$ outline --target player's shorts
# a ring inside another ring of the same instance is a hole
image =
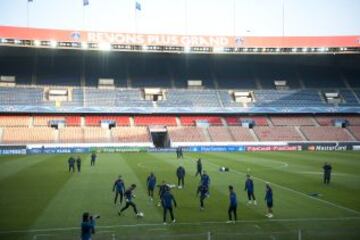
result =
[[[155,187],[156,186],[148,186],[148,190],[153,191],[154,191]]]
[[[272,208],[273,206],[273,201],[267,201],[267,206],[268,208]]]

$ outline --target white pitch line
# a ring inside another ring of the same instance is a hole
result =
[[[254,224],[259,223],[259,224],[263,223],[284,222],[282,223],[290,222],[288,223],[295,222],[318,222],[322,221],[324,222],[345,221],[349,221],[360,220],[360,217],[339,217],[335,218],[298,218],[288,219],[290,218],[282,219],[271,219],[249,220],[237,220],[236,223],[250,223]],[[59,228],[37,229],[22,230],[6,231],[0,231],[0,235],[16,233],[26,233],[49,232],[58,232],[75,230],[79,230],[81,227],[68,227],[64,228]],[[151,227],[164,227],[163,223],[147,223],[149,224],[143,223],[145,224],[130,224],[108,225],[100,225],[95,228],[100,229],[104,229],[125,228]],[[228,225],[225,221],[209,221],[207,222],[179,222],[172,224],[166,225],[166,227],[171,226],[196,225],[200,226],[203,225],[213,225],[211,224]]]
[[[271,182],[271,185],[276,186],[285,190],[301,195],[306,197],[320,202],[325,203],[334,207],[336,207],[340,209],[345,210],[349,212],[354,213],[358,215],[360,215],[360,212],[356,210],[339,205],[322,199],[310,197],[310,196],[304,193],[287,187]],[[246,173],[240,171],[234,170],[230,171],[233,172],[237,173],[241,175],[246,175]],[[254,179],[257,179],[266,183],[266,182],[270,182],[266,180],[258,177],[253,176]],[[220,167],[220,166],[211,162],[207,162],[210,164],[216,167],[216,168]],[[229,158],[227,158],[226,159],[235,161],[237,161]]]

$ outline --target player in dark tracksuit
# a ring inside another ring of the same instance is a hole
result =
[[[229,221],[226,222],[228,223],[235,223],[235,222],[237,219],[237,197],[235,192],[234,191],[233,186],[230,185],[229,188],[229,197],[230,205],[229,203],[228,213]],[[232,213],[234,216],[234,222],[232,219]]]
[[[75,160],[72,156],[68,159],[69,171],[70,172],[75,172]]]
[[[124,181],[123,181],[121,176],[119,176],[117,180],[115,182],[113,186],[113,192],[115,192],[114,204],[116,204],[118,196],[120,197],[120,205],[122,204],[123,200],[124,193],[125,189],[125,186]]]
[[[148,192],[148,195],[150,199],[150,201],[153,201],[153,197],[154,191],[156,184],[156,179],[155,175],[151,172],[147,179],[146,183]]]
[[[177,159],[182,158],[183,158],[183,152],[182,147],[177,147],[176,151]]]
[[[78,156],[76,160],[76,163],[78,174],[81,170],[81,158]]]
[[[324,173],[324,175],[323,180],[324,184],[329,184],[330,182],[331,176],[332,166],[328,163],[326,162],[323,167]]]
[[[266,183],[266,189],[265,200],[267,204],[268,212],[266,215],[268,218],[272,218],[273,216],[273,210],[272,212],[273,204],[273,195],[272,188],[271,188],[269,183]]]
[[[138,213],[137,209],[136,204],[132,201],[134,197],[133,192],[137,185],[133,184],[125,191],[124,195],[125,197],[126,204],[118,213],[120,216],[124,210],[125,211],[128,207],[132,206],[133,209],[135,214],[137,215]]]
[[[160,207],[162,202],[162,198],[165,192],[171,189],[169,187],[164,180],[163,182],[162,180],[162,184],[160,185],[159,186],[159,199],[158,206]]]
[[[172,203],[174,203],[174,206],[177,207],[177,204],[175,199],[173,195],[171,194],[170,189],[167,189],[164,193],[162,197],[163,216],[163,223],[166,224],[166,216],[168,211],[169,211],[171,218],[172,222],[174,223],[176,222],[173,211]]]
[[[96,159],[97,157],[95,152],[94,151],[91,155],[91,166],[94,166],[95,164]]]
[[[177,169],[176,173],[178,180],[178,188],[183,188],[184,186],[185,171],[184,167],[180,166]]]
[[[199,175],[201,176],[202,174],[202,164],[201,159],[200,157],[197,161],[197,170],[195,176],[195,177]]]
[[[207,187],[207,191],[208,190],[206,195],[207,195],[208,198],[210,195],[210,177],[208,176],[206,171],[203,171],[203,174],[201,176],[200,185],[203,185]]]
[[[200,209],[201,211],[204,210],[204,200],[206,199],[208,191],[208,187],[205,185],[200,185],[197,190],[197,196],[201,195],[200,196]]]
[[[253,181],[250,176],[251,175],[247,175],[247,179],[245,183],[245,189],[243,190],[247,191],[248,199],[248,204],[252,204],[252,201],[254,201],[254,205],[258,205],[257,204],[254,193],[254,185]]]

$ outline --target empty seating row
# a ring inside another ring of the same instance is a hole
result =
[[[176,118],[177,117],[171,116],[135,116],[134,119],[134,124],[137,126],[141,126],[158,125],[175,126],[177,125]]]
[[[270,119],[274,126],[311,126],[315,125],[314,119],[312,117],[302,116],[286,116],[283,115],[279,116],[271,116]]]
[[[203,142],[207,141],[207,139],[204,133],[203,129],[195,127],[169,127],[168,129],[168,133],[170,138],[172,142]]]
[[[100,126],[101,122],[104,121],[113,121],[115,122],[117,126],[129,126],[130,124],[129,116],[114,116],[110,115],[108,116],[104,115],[98,116],[100,115],[91,115],[85,117],[85,124],[88,126]]]
[[[232,126],[233,125],[241,125],[242,123],[242,121],[251,121],[255,123],[255,126],[268,126],[268,124],[267,117],[263,116],[248,116],[250,117],[242,116],[228,116],[230,117],[225,117],[225,121],[226,121],[228,125]]]
[[[194,126],[196,125],[196,121],[206,121],[211,125],[223,125],[222,122],[221,118],[218,116],[209,116],[203,115],[205,116],[181,116],[180,119],[181,124],[185,126]]]
[[[352,141],[354,140],[351,136],[346,130],[346,129],[330,126],[315,127],[303,126],[305,127],[301,127],[301,130],[309,141]]]
[[[254,130],[260,141],[304,141],[304,140],[297,130],[293,127],[255,127]]]

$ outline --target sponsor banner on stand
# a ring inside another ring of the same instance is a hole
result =
[[[311,144],[307,146],[307,150],[312,151],[342,151],[351,150],[352,148],[350,144],[348,145],[332,144],[334,145],[326,144]]]
[[[255,151],[301,151],[303,149],[301,145],[294,145],[292,146],[248,146],[246,147],[246,151],[254,152]]]
[[[360,145],[353,145],[352,148],[352,150],[359,151],[360,151]]]
[[[0,146],[0,155],[26,155],[27,151],[26,150],[26,146]]]
[[[243,146],[195,146],[193,147],[186,147],[185,146],[184,151],[193,152],[234,152],[238,151],[240,152],[245,151],[245,147]]]
[[[5,26],[0,26],[0,38],[5,38],[23,40],[53,41],[64,42],[76,42],[105,43],[131,45],[165,46],[198,47],[220,47],[227,48],[252,47],[256,48],[261,47],[270,47],[274,48],[283,47],[283,48],[294,47],[360,47],[359,35],[345,36],[220,36],[198,35],[155,34],[145,34],[110,32],[83,31],[51,29]]]
[[[99,152],[107,153],[124,152],[145,152],[149,149],[145,147],[95,147],[90,149],[91,152]]]
[[[61,154],[80,153],[85,153],[89,152],[90,149],[86,147],[70,148],[66,147],[62,148],[56,147],[58,148],[54,148],[50,147],[51,148],[45,147],[47,148],[28,148],[26,152],[28,153],[26,154]]]

